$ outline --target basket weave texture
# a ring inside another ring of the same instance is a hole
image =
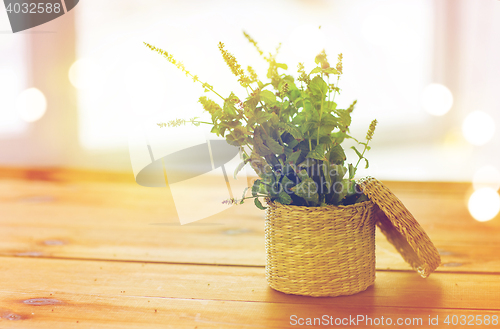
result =
[[[348,206],[306,207],[285,205],[267,200],[268,206],[266,214],[265,229],[266,253],[267,257],[266,270],[266,278],[271,288],[282,292],[292,294],[312,296],[329,296],[350,295],[366,290],[375,280],[375,215],[376,205],[370,201]]]
[[[388,188],[375,178],[371,177],[367,177],[360,180],[359,183],[365,195],[378,206],[374,213],[378,226],[391,244],[393,244],[398,251],[403,257],[421,276],[425,278],[431,274],[440,264],[441,260],[438,251],[428,236],[413,216],[403,204]]]

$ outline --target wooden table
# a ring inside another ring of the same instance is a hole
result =
[[[426,280],[412,271],[393,247],[377,231],[377,282],[364,292],[351,296],[331,298],[317,298],[288,295],[269,289],[265,279],[264,221],[262,212],[249,203],[231,208],[215,216],[184,226],[179,225],[168,188],[147,188],[136,185],[131,174],[88,173],[64,170],[26,170],[3,168],[0,172],[0,328],[245,328],[249,327],[272,328],[314,327],[298,325],[314,318],[352,325],[352,319],[363,319],[357,327],[371,327],[368,318],[380,328],[390,318],[393,327],[398,327],[396,321],[412,323],[408,328],[429,327],[429,319],[439,320],[439,327],[470,327],[459,325],[463,321],[485,328],[500,327],[494,319],[500,317],[500,217],[483,224],[473,220],[466,209],[466,200],[471,184],[386,182],[392,191],[401,199],[422,225],[441,253],[443,265]],[[489,325],[478,325],[479,320],[489,317]],[[448,316],[450,325],[443,323]]]

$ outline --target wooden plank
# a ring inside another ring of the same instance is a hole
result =
[[[395,183],[393,189],[420,221],[443,254],[443,260],[450,265],[440,270],[463,273],[434,273],[425,281],[415,273],[406,271],[378,271],[375,285],[356,295],[333,298],[320,298],[286,295],[267,287],[263,266],[263,214],[249,205],[232,208],[216,216],[182,227],[178,226],[168,189],[142,188],[122,181],[100,182],[93,177],[57,180],[37,174],[28,179],[0,180],[0,254],[20,257],[0,257],[0,327],[65,328],[79,325],[96,328],[235,328],[250,327],[275,328],[290,327],[290,315],[306,318],[320,317],[326,314],[336,317],[362,315],[374,318],[421,317],[425,328],[429,318],[439,316],[441,327],[446,316],[499,315],[500,275],[494,273],[498,268],[498,220],[483,224],[472,221],[463,203],[467,185],[459,184],[449,192],[441,184]],[[402,269],[407,268],[393,248],[378,238],[378,268]],[[145,261],[193,263],[250,264],[258,267],[213,266],[151,263]],[[479,274],[480,270],[491,274]]]
[[[363,292],[339,298],[317,298],[282,294],[268,287],[264,268],[256,268],[225,266],[157,264],[121,262],[2,257],[0,268],[0,294],[13,294],[17,293],[30,294],[30,298],[50,298],[61,299],[60,294],[96,295],[102,297],[125,297],[187,298],[226,301],[244,301],[278,303],[324,305],[330,307],[339,307],[349,305],[359,307],[382,307],[474,309],[479,310],[500,310],[500,300],[497,295],[500,290],[500,276],[491,274],[470,274],[436,273],[423,280],[417,273],[388,271],[377,272],[376,283]]]
[[[186,226],[179,226],[171,197],[168,188],[147,188],[123,182],[100,182],[96,179],[82,180],[5,179],[0,181],[0,255],[100,259],[139,260],[170,262],[246,265],[263,266],[265,262],[263,231],[263,213],[249,203],[229,209],[219,214]],[[500,231],[500,223],[498,219],[485,223],[476,222],[469,216],[465,206],[466,184],[444,184],[446,188],[434,183],[393,183],[394,191],[403,201],[425,229],[442,253],[443,266],[438,271],[467,272],[500,272],[500,243],[497,238]],[[382,269],[410,269],[382,236],[377,236],[377,268]]]
[[[75,169],[55,167],[4,167],[0,167],[0,179],[35,181],[68,182],[80,182],[84,181],[91,182],[110,182],[135,183],[135,181],[132,169],[128,172],[112,172],[98,171]]]
[[[343,323],[364,328],[388,326],[389,322],[394,326],[399,321],[406,321],[408,328],[429,327],[430,318],[439,324],[438,328],[448,327],[444,322],[448,315],[451,319],[455,315],[458,324],[461,317],[474,323],[475,319],[492,318],[498,315],[498,311],[487,310],[411,308],[396,307],[390,308],[371,306],[344,305],[332,307],[328,305],[274,303],[264,302],[225,301],[124,296],[117,297],[75,294],[59,294],[58,299],[50,298],[56,304],[38,305],[44,301],[31,298],[32,294],[15,293],[11,294],[0,292],[0,296],[6,305],[0,311],[0,326],[9,326],[9,328],[71,328],[75,327],[94,328],[169,328],[177,329],[186,328],[287,328],[308,321],[319,324],[322,319],[325,328],[332,328],[328,324]],[[495,324],[483,327],[495,327]],[[31,300],[33,303],[24,303]]]
[[[111,229],[48,228],[38,227],[17,228],[3,227],[0,233],[0,254],[9,256],[63,258],[106,259],[180,263],[223,264],[258,266],[265,266],[265,254],[263,232],[259,232],[246,222],[239,225],[188,226],[184,228],[161,227],[147,230],[140,227],[126,229],[119,227]],[[500,273],[500,260],[498,256],[500,250],[498,246],[436,243],[441,252],[443,265],[437,270],[448,272],[483,272]],[[376,263],[378,269],[410,270],[410,266],[406,264],[395,248],[386,241],[384,236],[377,231]]]
[[[438,273],[425,280],[415,274],[396,272],[378,272],[375,285],[356,295],[331,298],[318,298],[288,295],[272,290],[265,281],[263,269],[223,266],[147,264],[124,262],[55,260],[34,258],[28,259],[3,257],[0,267],[0,327],[61,328],[80,326],[96,328],[240,328],[246,327],[281,328],[290,326],[291,316],[295,315],[299,318],[320,318],[324,315],[341,318],[360,315],[374,319],[422,318],[422,323],[438,316],[441,326],[447,315],[467,316],[486,315],[499,315],[500,303],[497,297],[500,281],[498,275],[477,275]],[[361,321],[360,327],[371,327]]]

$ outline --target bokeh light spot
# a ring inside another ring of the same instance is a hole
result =
[[[495,124],[491,116],[484,112],[480,111],[474,111],[467,116],[464,121],[462,127],[462,132],[465,138],[470,144],[479,146],[485,144],[491,140],[494,135],[495,131]]]
[[[489,188],[480,188],[473,193],[469,198],[468,207],[469,211],[473,218],[478,221],[483,222],[488,221],[494,218],[499,213],[500,209],[500,197],[496,190]]]
[[[422,94],[422,100],[421,98],[422,105],[425,111],[432,115],[437,116],[441,116],[447,113],[451,108],[453,104],[453,96],[450,90],[446,86],[436,83],[432,83],[425,88]]]
[[[90,87],[96,84],[97,80],[98,70],[96,64],[92,60],[88,59],[79,59],[72,64],[69,71],[69,79],[71,83],[75,88],[80,89],[85,89]]]
[[[25,90],[19,94],[16,102],[16,106],[18,113],[19,117],[23,120],[27,122],[34,122],[42,118],[46,111],[47,107],[47,102],[45,97],[43,93],[39,90],[35,88],[30,88]]]
[[[490,165],[481,167],[479,170],[477,170],[473,177],[473,186],[475,190],[482,188],[488,187],[497,190],[500,188],[500,172],[494,167]]]

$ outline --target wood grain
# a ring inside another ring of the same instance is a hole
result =
[[[377,236],[377,278],[374,285],[356,295],[332,298],[317,298],[282,294],[268,287],[265,277],[264,227],[263,214],[250,203],[235,207],[201,221],[183,226],[179,224],[169,188],[147,188],[136,185],[126,174],[96,173],[56,169],[0,169],[0,328],[267,328],[292,328],[290,317],[320,318],[324,315],[341,318],[360,315],[374,319],[422,318],[421,325],[411,325],[406,327],[429,327],[429,318],[439,318],[439,327],[450,327],[442,323],[447,316],[500,316],[500,266],[499,217],[487,223],[475,222],[468,213],[465,204],[471,184],[461,183],[419,183],[387,182],[388,187],[401,199],[422,225],[441,252],[443,265],[426,280],[413,272],[381,234]],[[206,185],[219,178],[207,178]],[[359,327],[371,327],[362,322]]]
[[[49,298],[50,294],[57,299],[59,293],[69,293],[105,296],[119,296],[208,299],[226,301],[244,301],[318,305],[341,306],[347,303],[361,307],[373,306],[390,307],[396,306],[414,308],[456,308],[500,310],[500,300],[497,295],[500,290],[500,276],[491,274],[471,274],[435,273],[426,279],[422,279],[418,274],[410,272],[388,271],[379,271],[374,285],[362,293],[338,298],[317,298],[284,294],[269,288],[266,282],[264,268],[257,268],[226,266],[160,264],[124,262],[46,259],[2,257],[0,278],[2,283],[1,292],[12,293],[16,292],[32,294],[32,298]]]
[[[303,319],[312,318],[332,317],[332,324],[338,317],[341,322],[344,318],[364,316],[359,320],[369,318],[373,321],[390,318],[393,325],[400,319],[410,321],[409,328],[421,327],[426,328],[430,319],[438,318],[440,325],[433,327],[443,328],[448,326],[443,323],[447,316],[493,316],[498,315],[498,311],[482,310],[434,309],[429,308],[381,307],[375,306],[365,307],[353,305],[331,306],[327,305],[276,303],[262,302],[228,301],[121,296],[117,297],[73,294],[59,294],[61,303],[56,305],[44,305],[36,306],[23,304],[31,296],[27,294],[4,294],[0,296],[9,303],[8,308],[0,309],[0,325],[10,328],[135,328],[196,328],[292,328],[293,315]],[[386,326],[371,326],[367,319],[358,323],[361,328]]]
[[[126,181],[123,176],[109,174],[111,181],[101,181],[107,175],[78,172],[72,176],[65,171],[61,173],[50,171],[44,174],[12,175],[20,179],[0,179],[0,255],[95,259],[107,259],[183,263],[225,264],[259,266],[265,266],[263,230],[263,213],[249,203],[233,207],[221,213],[198,222],[183,226],[179,225],[171,196],[168,188],[146,188]],[[437,271],[458,272],[481,272],[500,273],[500,243],[497,238],[500,231],[499,219],[484,223],[479,223],[471,218],[465,206],[469,184],[441,183],[411,183],[390,182],[386,183],[417,218],[441,253],[443,265]],[[377,269],[410,270],[408,266],[382,235],[377,234]]]
[[[263,327],[286,327],[292,314],[304,317],[313,317],[328,314],[341,317],[360,314],[376,317],[420,316],[427,319],[428,315],[463,314],[498,314],[500,303],[497,293],[500,289],[500,277],[496,275],[478,275],[437,273],[424,280],[414,273],[400,272],[378,272],[376,283],[366,291],[355,295],[335,298],[318,298],[288,295],[273,290],[267,286],[263,268],[255,268],[224,266],[181,265],[99,261],[64,260],[4,257],[0,266],[0,318],[0,327],[6,323],[33,328],[45,328],[56,325],[61,327],[77,322],[98,327],[137,327],[141,325],[169,326],[173,328],[195,326],[212,328],[218,325],[231,328],[253,325]]]

